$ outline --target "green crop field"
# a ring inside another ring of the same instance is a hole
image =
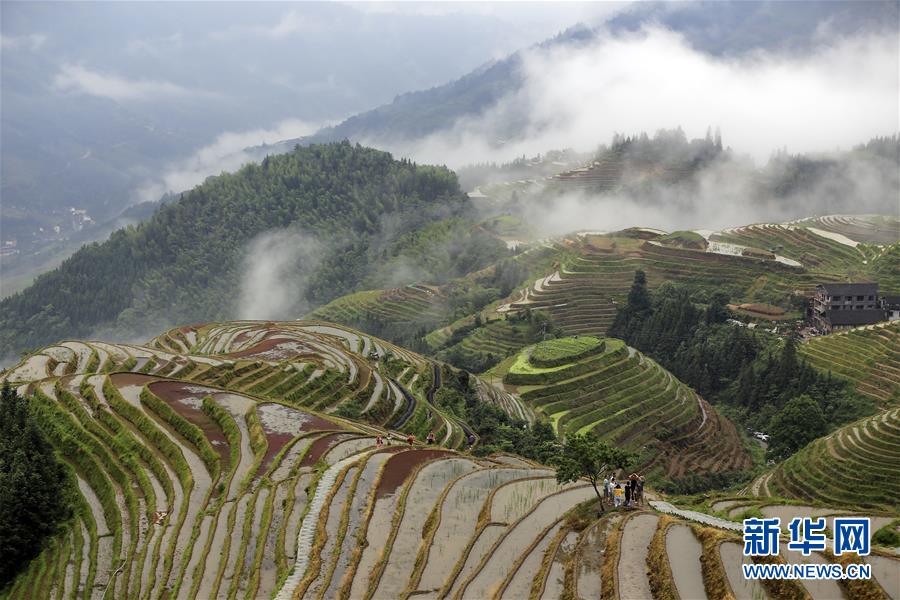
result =
[[[599,338],[592,336],[580,336],[549,340],[537,344],[531,352],[528,362],[538,365],[554,366],[556,364],[564,364],[576,360],[594,352],[602,350],[602,343]]]
[[[435,592],[447,597],[634,597],[636,590],[667,585],[685,595],[728,589],[734,557],[718,548],[738,540],[735,534],[656,513],[647,504],[638,513],[609,511],[597,520],[594,489],[585,481],[558,484],[552,469],[504,453],[480,458],[456,451],[466,427],[427,402],[431,361],[350,328],[317,321],[221,323],[171,329],[143,345],[67,341],[41,349],[2,374],[31,400],[46,433],[79,484],[75,515],[3,593],[10,598],[126,597],[393,598]],[[674,390],[678,384],[654,364],[615,340],[583,337],[548,341],[532,349],[549,361],[570,361],[549,372],[548,384],[523,386],[525,400],[477,379],[481,397],[529,421],[531,405],[544,408],[541,392],[553,390],[552,401],[565,401],[567,391],[592,390],[591,402],[600,407],[633,382],[649,396],[659,383]],[[645,467],[670,473],[725,468],[730,459],[728,423],[695,396],[675,394],[667,405],[650,400],[643,415],[629,413],[637,432],[658,432],[657,424],[684,421],[695,435],[663,441],[606,430],[607,436],[627,446],[651,445],[660,455]],[[436,446],[375,445],[375,437],[393,429],[399,432],[436,431]],[[340,417],[342,405],[362,403],[357,420]],[[670,560],[674,548],[692,560]]]
[[[750,468],[750,459],[732,423],[720,415],[705,401],[653,361],[627,346],[621,340],[578,337],[543,342],[551,356],[558,357],[566,350],[572,358],[554,367],[540,367],[533,363],[534,352],[540,345],[520,351],[504,373],[504,383],[518,391],[521,397],[535,412],[548,418],[560,434],[591,433],[616,444],[643,453],[644,468],[660,476],[679,477],[688,472],[724,472]]]
[[[882,413],[843,427],[823,438],[816,440],[782,463],[773,471],[762,476],[754,485],[760,494],[822,502],[832,506],[881,509],[897,512],[900,493],[900,408],[894,408]]]
[[[782,261],[756,257],[715,253],[696,246],[703,237],[693,232],[655,233],[648,230],[632,230],[606,235],[581,236],[565,240],[558,246],[562,257],[559,266],[509,297],[502,306],[507,310],[520,311],[527,309],[547,311],[557,326],[570,335],[603,335],[614,321],[617,306],[624,301],[636,270],[644,270],[651,290],[667,282],[676,282],[711,291],[726,291],[734,303],[769,303],[791,311],[796,294],[810,294],[818,283],[845,281],[879,281],[882,293],[900,293],[900,272],[896,258],[900,243],[896,238],[888,245],[861,244],[854,247],[829,237],[827,232],[798,225],[757,225],[727,230],[710,235],[710,241],[758,249],[762,256],[777,255]],[[872,224],[871,231],[885,233]]]
[[[868,395],[880,403],[895,405],[900,403],[900,322],[892,322],[877,326],[870,327],[819,337],[801,345],[798,350],[815,368],[851,380],[859,392]]]

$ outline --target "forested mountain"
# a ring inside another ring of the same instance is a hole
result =
[[[281,308],[314,306],[361,287],[394,284],[404,277],[429,278],[432,267],[441,270],[436,276],[477,268],[507,253],[504,245],[484,232],[462,226],[470,210],[469,200],[460,192],[455,175],[447,169],[394,160],[390,154],[345,143],[302,148],[249,165],[234,173],[215,177],[163,207],[147,222],[115,232],[107,242],[85,246],[54,271],[40,277],[30,288],[0,302],[0,345],[9,350],[17,350],[115,325],[121,335],[137,334],[149,324],[205,321],[232,315],[266,317],[240,307],[239,292],[258,295],[288,294]],[[279,290],[282,278],[301,280],[306,284]],[[274,230],[284,235],[274,239],[256,236]],[[434,222],[451,218],[447,228],[435,227]],[[398,269],[379,269],[393,260]],[[442,250],[428,247],[431,240]],[[247,288],[273,286],[261,291]]]

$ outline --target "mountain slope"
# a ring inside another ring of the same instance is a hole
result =
[[[657,480],[662,476],[676,481],[683,476],[741,471],[751,467],[751,461],[733,424],[687,386],[655,362],[617,339],[578,336],[545,341],[526,348],[493,372],[502,375],[506,389],[518,392],[525,403],[549,420],[560,435],[592,434],[639,453],[640,470]]]
[[[450,170],[393,160],[387,153],[343,143],[301,148],[211,179],[160,209],[149,221],[114,233],[106,243],[88,245],[24,291],[0,302],[0,345],[11,350],[43,344],[56,339],[84,335],[101,327],[117,324],[127,333],[152,325],[203,321],[237,315],[242,277],[252,276],[245,289],[265,301],[280,293],[284,316],[352,291],[365,281],[372,287],[389,282],[372,277],[379,264],[389,260],[392,247],[399,243],[398,253],[414,242],[421,250],[429,242],[410,235],[447,217],[465,217],[470,207]],[[458,237],[435,241],[473,250],[456,254],[466,269],[505,254],[505,246],[497,240],[474,241],[475,233],[457,226]],[[286,289],[256,290],[253,286],[278,286],[292,280]],[[413,255],[406,266],[418,268]],[[274,237],[256,237],[275,229]],[[426,265],[416,273],[430,275]],[[257,272],[263,280],[251,278]]]
[[[814,441],[754,482],[752,488],[762,495],[823,502],[836,506],[887,508],[896,512],[900,481],[898,477],[898,462],[900,458],[900,408],[894,407],[879,414],[845,426],[825,437]]]

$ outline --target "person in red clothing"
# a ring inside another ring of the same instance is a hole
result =
[[[383,440],[381,436],[380,435],[376,437],[376,447],[381,447],[383,444]]]
[[[415,438],[411,433],[409,436],[408,434],[407,441],[408,445],[412,446],[414,443]]]

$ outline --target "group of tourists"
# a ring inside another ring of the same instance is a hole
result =
[[[603,492],[604,502],[607,503],[612,499],[614,507],[619,508],[619,507],[630,508],[637,506],[643,505],[644,477],[633,472],[624,482],[618,481],[614,475],[603,479]]]
[[[376,447],[381,447],[385,445],[391,445],[391,441],[393,438],[393,434],[389,433],[385,436],[380,435],[376,436]],[[426,441],[428,445],[432,445],[436,443],[435,433],[431,432],[427,435]],[[413,446],[415,442],[415,435],[410,434],[406,437],[406,441],[409,446]]]

